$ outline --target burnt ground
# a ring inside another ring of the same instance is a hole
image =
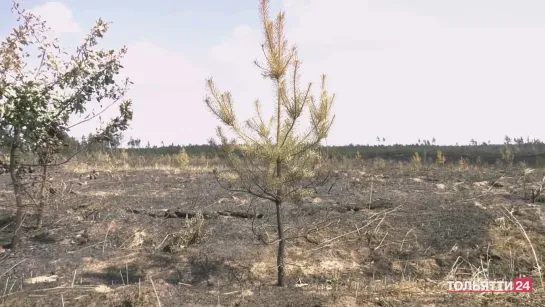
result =
[[[219,187],[209,172],[169,170],[101,170],[98,179],[79,179],[83,169],[71,167],[54,174],[54,189],[42,230],[34,230],[34,215],[25,218],[23,243],[17,250],[6,249],[0,256],[0,306],[159,306],[197,306],[449,306],[462,303],[466,306],[544,306],[545,299],[531,248],[527,240],[507,211],[511,212],[525,230],[534,247],[540,265],[545,251],[545,226],[540,202],[531,207],[524,198],[523,169],[515,168],[505,171],[492,167],[461,169],[456,167],[413,169],[408,165],[378,163],[338,170],[333,179],[299,204],[285,204],[284,215],[288,235],[286,288],[276,288],[276,244],[265,245],[258,238],[274,237],[275,213],[271,204],[250,198],[243,194],[230,194]],[[533,277],[535,290],[532,294],[509,293],[447,293],[446,280],[511,279],[520,276]],[[0,243],[8,244],[14,203],[7,178],[3,178],[4,186],[0,196]],[[188,230],[186,215],[204,211],[203,235],[196,241],[181,247],[179,237]],[[527,188],[543,178],[543,169],[526,176]],[[31,284],[28,278],[43,278]]]

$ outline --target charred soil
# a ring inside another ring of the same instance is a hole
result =
[[[467,306],[544,306],[545,301],[539,275],[531,248],[522,230],[510,217],[515,217],[530,239],[540,263],[545,252],[545,227],[540,203],[530,205],[523,189],[532,185],[522,183],[523,169],[513,168],[508,171],[492,168],[413,168],[396,165],[363,165],[346,170],[339,169],[328,183],[298,204],[286,203],[284,209],[287,235],[290,239],[287,246],[287,288],[275,287],[276,244],[265,244],[259,239],[275,238],[274,204],[250,198],[244,194],[230,194],[220,188],[210,173],[205,171],[151,170],[119,170],[103,173],[96,178],[79,179],[80,174],[68,168],[55,174],[55,181],[42,230],[33,229],[35,218],[31,207],[25,220],[23,241],[17,250],[4,250],[0,255],[0,305],[8,306],[159,306],[199,306],[450,306],[463,303]],[[447,280],[510,280],[520,276],[533,277],[535,291],[530,294],[500,293],[477,294],[447,293]],[[0,243],[7,244],[12,230],[13,196],[6,180],[0,199]]]

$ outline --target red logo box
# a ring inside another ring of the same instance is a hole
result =
[[[532,278],[515,278],[513,281],[513,292],[520,292],[524,293],[531,292],[533,291],[533,287]]]

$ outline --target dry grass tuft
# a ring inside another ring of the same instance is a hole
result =
[[[185,221],[185,225],[184,229],[180,232],[172,234],[170,239],[170,243],[165,246],[165,251],[174,252],[178,252],[183,249],[200,241],[205,233],[205,219],[202,211],[198,211],[193,218],[186,217]]]

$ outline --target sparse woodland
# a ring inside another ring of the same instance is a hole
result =
[[[126,49],[112,50],[101,48],[101,41],[111,25],[100,18],[76,50],[64,50],[41,19],[14,3],[13,12],[19,24],[0,44],[0,211],[0,306],[454,306],[541,306],[545,304],[543,277],[545,249],[545,221],[543,187],[545,183],[545,145],[539,140],[505,137],[504,145],[471,140],[468,145],[440,146],[433,140],[418,140],[414,145],[388,145],[382,136],[370,145],[323,146],[335,119],[335,101],[334,89],[327,88],[325,75],[315,77],[318,84],[302,84],[298,81],[305,70],[284,26],[288,13],[281,12],[271,18],[268,0],[258,0],[258,10],[263,32],[263,55],[256,63],[256,78],[266,77],[275,91],[273,117],[265,118],[260,100],[254,101],[255,118],[239,118],[234,110],[238,93],[220,91],[222,79],[208,79],[203,88],[208,95],[194,106],[208,109],[218,119],[217,138],[206,145],[151,145],[146,140],[122,138],[133,118],[132,102],[126,98],[133,82],[119,78]],[[448,294],[447,281],[512,280],[517,277],[533,277],[533,293]],[[82,137],[70,135],[70,129],[82,123],[70,121],[75,116],[91,120],[113,105],[118,114],[90,134]],[[309,129],[297,129],[306,120]]]

